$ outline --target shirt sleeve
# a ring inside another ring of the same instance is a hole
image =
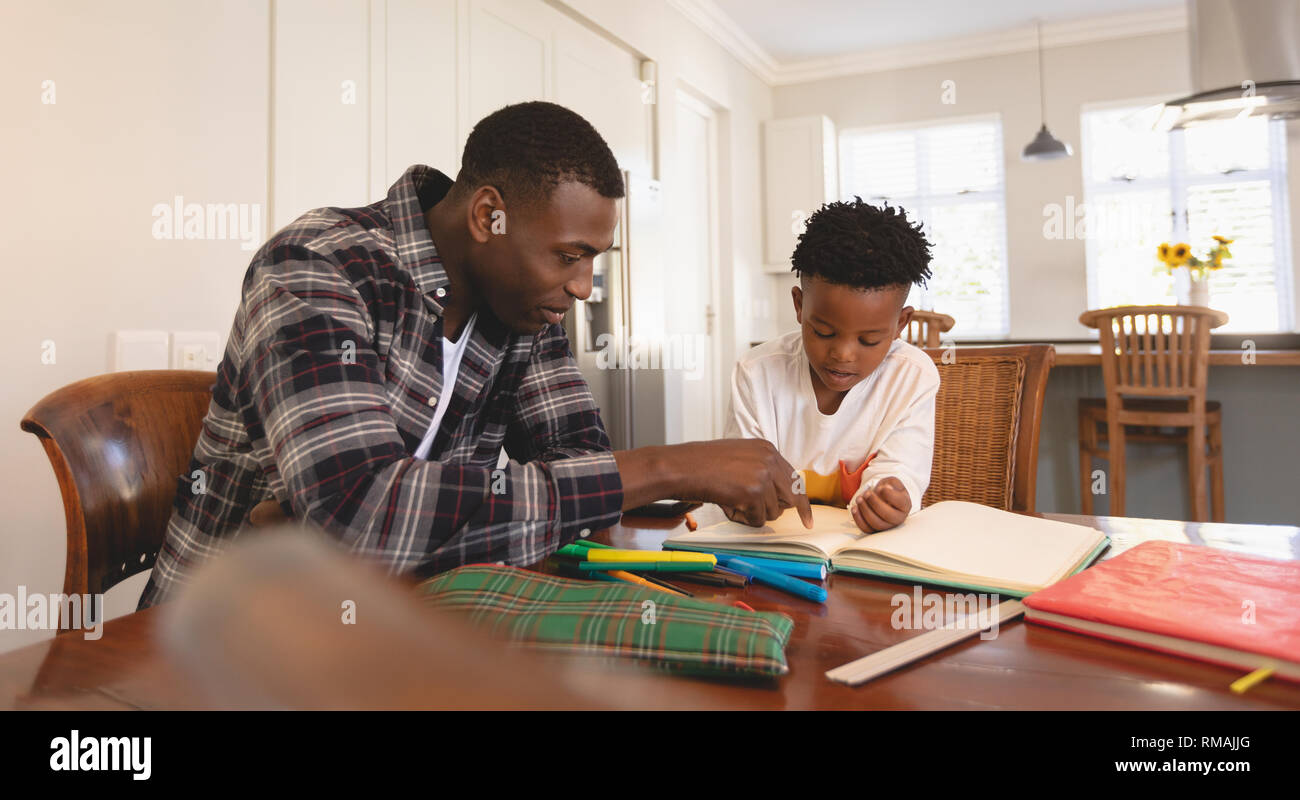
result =
[[[609,508],[621,505],[621,487],[603,429],[597,434],[590,423],[570,431],[573,417],[564,412],[591,400],[584,384],[552,363],[553,350],[534,348],[534,361],[520,390],[521,424],[533,446],[520,451],[537,459],[522,463],[513,460],[500,469],[425,461],[408,455],[391,411],[383,365],[372,344],[375,339],[372,318],[359,291],[328,258],[298,245],[271,247],[262,267],[252,272],[246,300],[248,353],[242,391],[249,393],[296,518],[314,524],[358,553],[399,572],[419,567],[435,571],[473,562],[533,563],[561,545],[561,533],[583,522],[604,523]],[[586,491],[596,491],[595,500],[579,498]],[[550,458],[569,462],[552,468]]]
[[[878,446],[875,457],[863,472],[861,484],[850,501],[849,506],[862,494],[869,490],[885,476],[897,477],[906,489],[911,500],[911,514],[920,510],[922,497],[928,487],[933,460],[935,404],[939,383],[938,372],[931,365],[929,370],[918,369],[901,378],[895,390],[904,399],[894,421]]]
[[[542,335],[516,394],[505,440],[509,471],[515,471],[534,464],[545,473],[556,508],[551,516],[553,527],[547,537],[558,535],[561,543],[575,539],[584,528],[592,532],[614,525],[620,517],[623,497],[621,480],[606,430],[588,384],[578,367],[562,327],[551,324]]]
[[[731,391],[730,413],[728,417],[724,435],[725,438],[756,438],[767,439],[775,444],[774,432],[765,432],[759,420],[758,397],[754,387],[752,377],[746,369],[744,362],[738,362],[733,369]]]

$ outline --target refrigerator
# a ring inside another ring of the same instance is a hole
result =
[[[592,294],[586,301],[577,301],[563,322],[579,368],[589,385],[615,450],[665,443],[664,373],[660,369],[633,369],[632,342],[660,335],[663,327],[662,240],[664,233],[664,203],[660,182],[633,172],[624,172],[626,196],[621,202],[620,217],[612,248],[594,259]]]

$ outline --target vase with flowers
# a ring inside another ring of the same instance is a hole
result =
[[[1211,272],[1222,269],[1225,260],[1233,257],[1227,246],[1234,241],[1219,235],[1213,235],[1215,244],[1206,251],[1203,257],[1199,257],[1193,253],[1191,246],[1185,243],[1172,244],[1164,243],[1160,244],[1157,250],[1157,256],[1168,274],[1173,275],[1176,269],[1187,269],[1187,291],[1179,290],[1179,304],[1209,307],[1209,280]]]

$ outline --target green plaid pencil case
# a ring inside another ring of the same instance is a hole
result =
[[[506,566],[472,565],[451,570],[420,583],[417,589],[431,607],[467,616],[473,625],[489,634],[536,649],[632,659],[669,670],[718,676],[779,676],[789,672],[783,649],[793,629],[793,619],[775,612],[755,612],[674,595],[627,584],[579,581]]]

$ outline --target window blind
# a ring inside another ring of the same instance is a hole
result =
[[[1083,112],[1085,197],[1090,223],[1086,244],[1090,307],[1176,302],[1174,280],[1155,259],[1156,247],[1162,242],[1187,242],[1198,255],[1207,250],[1216,234],[1235,240],[1226,267],[1210,275],[1210,304],[1228,313],[1231,320],[1220,331],[1273,332],[1289,329],[1293,315],[1290,287],[1289,225],[1286,212],[1285,129],[1282,122],[1254,117],[1164,133],[1153,131],[1138,107]],[[1127,221],[1093,230],[1092,219]]]
[[[842,131],[840,143],[841,189],[844,200],[858,196],[874,204],[887,203],[905,208],[910,218],[921,222],[932,245],[932,278],[925,289],[914,288],[909,304],[952,315],[957,323],[948,335],[954,339],[1004,337],[1008,332],[1005,200],[1000,119],[991,118],[902,129]]]

